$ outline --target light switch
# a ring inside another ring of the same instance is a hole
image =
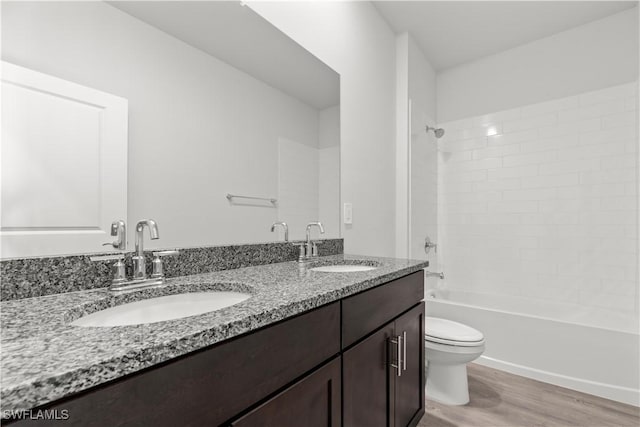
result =
[[[344,224],[348,224],[348,225],[352,224],[353,219],[352,204],[350,203],[344,203],[344,210],[343,212]]]

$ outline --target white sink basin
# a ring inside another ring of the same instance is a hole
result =
[[[373,270],[377,268],[372,266],[364,265],[330,265],[326,266],[322,266],[309,269],[312,271],[325,272],[341,273],[354,272],[360,272]]]
[[[237,304],[249,298],[252,295],[245,293],[221,291],[210,292],[194,292],[157,297],[129,303],[113,307],[90,314],[71,322],[73,326],[100,327],[121,326],[151,323],[182,318],[201,314],[217,310]]]

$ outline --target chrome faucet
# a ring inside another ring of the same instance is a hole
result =
[[[285,242],[288,242],[289,238],[288,237],[288,227],[286,223],[284,222],[276,222],[272,224],[271,228],[271,232],[274,232],[276,227],[277,226],[281,226],[284,230],[284,234],[285,232],[284,238]]]
[[[175,250],[153,251],[152,273],[148,278],[146,272],[146,265],[143,244],[143,233],[145,226],[149,229],[150,239],[155,240],[159,238],[158,228],[157,224],[154,220],[149,219],[138,222],[136,226],[135,252],[132,258],[133,266],[133,277],[127,280],[126,267],[124,261],[125,253],[104,255],[91,257],[91,261],[99,261],[116,260],[112,267],[113,276],[109,289],[112,291],[124,291],[155,286],[162,285],[165,279],[165,275],[162,258],[173,255],[178,255],[179,251]],[[119,238],[114,242],[105,245],[111,245],[119,249],[126,249],[126,235],[124,221],[119,220],[113,222],[111,228],[111,233]]]
[[[150,239],[155,240],[159,238],[158,228],[156,222],[150,219],[138,221],[136,226],[135,249],[135,256],[132,257],[133,263],[133,280],[142,280],[146,279],[146,266],[143,245],[143,231],[146,225],[149,230]]]

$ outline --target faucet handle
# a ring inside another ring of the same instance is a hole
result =
[[[95,262],[102,261],[115,260],[115,262],[112,266],[112,285],[118,285],[124,283],[126,280],[126,270],[124,262],[124,254],[116,254],[114,255],[108,255],[94,256],[90,257],[90,261]]]
[[[298,261],[301,262],[305,260],[307,256],[306,246],[306,242],[296,242],[291,244],[299,247],[299,250]]]
[[[179,254],[179,250],[166,250],[164,251],[156,251],[152,252],[154,258],[152,261],[152,271],[151,278],[154,279],[160,278],[164,278],[164,272],[163,263],[161,258],[165,256],[174,256]]]

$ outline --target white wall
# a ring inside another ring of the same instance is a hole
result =
[[[445,267],[447,288],[480,293],[521,296],[541,302],[563,301],[628,315],[629,322],[637,321],[639,289],[638,278],[638,88],[635,82],[536,104],[525,104],[513,109],[440,124],[448,130],[441,147],[439,213],[441,254]]]
[[[438,74],[438,120],[444,122],[498,111],[520,106],[573,95],[588,91],[634,81],[638,78],[638,8],[636,7],[600,20],[484,58],[443,71]]]
[[[128,191],[129,231],[138,219],[152,218],[158,221],[161,239],[152,243],[156,246],[187,246],[276,240],[276,235],[269,232],[270,224],[277,219],[279,211],[270,207],[231,206],[225,197],[226,192],[259,196],[275,197],[278,192],[278,139],[283,138],[316,148],[318,143],[318,111],[200,51],[102,2],[71,2],[65,3],[11,2],[2,4],[2,58],[8,61],[126,98],[129,102],[129,187]],[[109,223],[116,218],[104,218]]]
[[[424,251],[424,240],[427,235],[437,243],[437,144],[433,131],[428,133],[424,130],[427,125],[432,127],[436,125],[436,72],[422,52],[413,38],[409,37],[408,51],[409,95],[411,102],[410,173],[410,222],[411,232],[409,238],[410,249],[409,256],[415,259],[423,259],[427,257]],[[435,256],[430,256],[430,260],[434,271],[438,268]]]
[[[320,111],[319,122],[319,141],[318,166],[319,174],[318,178],[319,184],[318,219],[323,223],[325,230],[323,237],[328,238],[340,236],[340,187],[340,106],[333,106]]]
[[[395,166],[394,123],[395,119],[394,102],[395,74],[394,70],[395,38],[394,34],[372,5],[367,2],[248,2],[249,6],[338,72],[341,77],[341,200],[353,203],[353,225],[344,227],[345,252],[355,254],[393,256],[395,247],[394,235]]]

